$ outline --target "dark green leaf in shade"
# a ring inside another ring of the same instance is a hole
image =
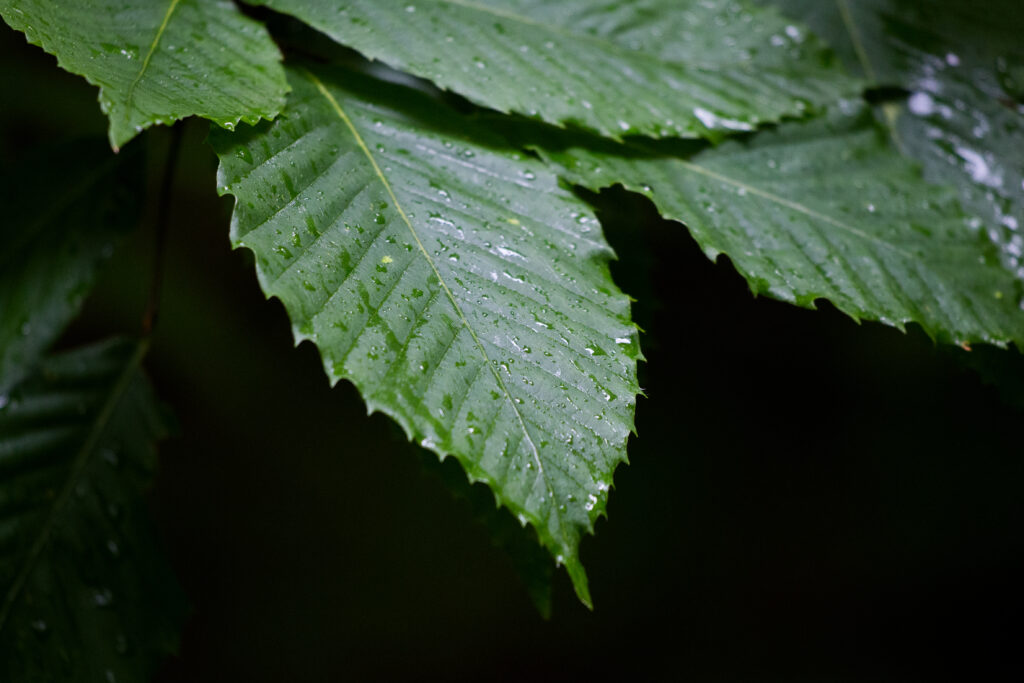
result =
[[[1004,265],[1024,280],[1024,56],[1024,5],[1018,0],[994,0],[980,4],[971,0],[931,0],[927,2],[901,2],[897,0],[761,0],[808,22],[817,31],[830,40],[849,67],[879,86],[900,87],[910,92],[905,103],[885,106],[886,119],[898,149],[923,164],[926,179],[956,186],[974,228],[983,230],[1000,249]]]
[[[244,16],[231,1],[217,0],[0,0],[0,14],[10,26],[25,33],[27,40],[57,57],[60,66],[100,87],[100,106],[110,119],[109,139],[116,150],[142,130],[156,123],[168,124],[191,115],[203,116],[225,127],[275,116],[282,107],[287,86],[277,49],[263,25]]]
[[[825,118],[803,123],[791,123],[685,157],[660,156],[663,146],[565,146],[561,136],[533,140],[545,158],[562,166],[565,178],[594,190],[620,183],[651,198],[665,217],[684,222],[710,259],[726,253],[753,291],[810,308],[821,297],[856,319],[873,319],[899,327],[914,321],[936,340],[960,344],[987,342],[1000,345],[1024,341],[1024,312],[1020,307],[1023,284],[1001,266],[998,251],[973,225],[953,190],[925,183],[917,166],[905,160],[890,146],[887,134],[864,106],[848,102]]]
[[[160,657],[174,650],[186,609],[182,595],[154,540],[142,498],[156,462],[154,443],[166,431],[154,397],[138,366],[143,349],[138,344],[111,342],[48,358],[37,373],[17,388],[0,410],[0,621],[0,678],[10,682],[74,682],[147,681]]]
[[[331,381],[348,378],[359,388],[370,408],[390,414],[413,439],[442,456],[455,455],[473,481],[484,481],[523,524],[532,524],[542,544],[569,570],[581,600],[590,599],[578,552],[579,540],[604,510],[615,467],[626,459],[626,441],[633,427],[639,347],[627,297],[612,283],[607,265],[612,254],[589,207],[563,188],[542,163],[521,153],[417,91],[344,71],[290,71],[293,94],[280,120],[230,134],[215,129],[209,137],[220,159],[220,191],[236,197],[231,240],[253,251],[263,292],[284,302],[297,339],[316,343]]]
[[[139,156],[132,154],[114,156],[100,139],[57,146],[24,163],[7,168],[0,183],[0,205],[4,206],[5,218],[0,224],[0,398],[27,374],[77,312],[92,285],[99,265],[112,251],[120,235],[138,223],[141,198]]]
[[[859,90],[859,85],[836,67],[832,54],[802,27],[772,11],[739,0],[475,0],[353,0],[338,4],[311,0],[257,0],[263,4],[296,17],[367,56],[423,78],[495,110],[524,114],[555,124],[581,126],[611,137],[638,134],[660,137],[720,137],[785,117],[802,116],[813,108]]]

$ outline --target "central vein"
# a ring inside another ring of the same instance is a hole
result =
[[[130,85],[127,98],[126,115],[126,120],[130,115],[132,102],[136,88],[146,71],[159,43],[180,0],[171,0],[170,4],[143,61],[140,70]]]
[[[0,608],[0,632],[7,623],[16,603],[50,538],[59,516],[72,500],[72,494],[85,473],[100,440],[134,374],[149,346],[149,341],[140,342],[131,357],[123,368],[109,392],[86,437],[71,463],[65,483],[53,504],[45,521],[28,552],[20,571],[8,591]]]
[[[733,186],[746,192],[786,207],[841,229],[868,241],[873,242],[890,249],[908,258],[913,258],[912,254],[901,249],[896,245],[881,239],[824,213],[820,212],[800,203],[761,189],[725,175],[716,172],[694,163],[683,160],[675,160],[690,171]]]
[[[539,470],[539,475],[544,476],[543,466],[539,457],[539,452],[528,429],[525,421],[507,387],[488,355],[481,341],[469,322],[457,300],[422,242],[416,230],[397,197],[391,185],[355,125],[337,100],[314,74],[306,70],[305,75],[309,78],[331,105],[335,112],[351,132],[358,146],[369,161],[375,173],[393,202],[422,254],[426,259],[464,326],[471,336],[483,358],[509,403],[521,426]]]
[[[859,61],[871,86],[876,87],[880,85],[879,80],[869,56],[847,0],[835,0],[841,17]],[[896,127],[896,121],[900,111],[890,103],[882,105],[882,110],[887,128],[899,152],[905,155],[905,149]]]

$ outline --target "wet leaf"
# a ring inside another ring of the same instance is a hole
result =
[[[613,0],[356,0],[339,5],[308,0],[258,0],[262,4],[294,16],[369,57],[424,78],[490,108],[533,116],[552,123],[578,125],[612,137],[634,134],[718,138],[788,116],[802,116],[812,108],[858,90],[858,84],[836,68],[831,54],[801,26],[743,0],[645,0],[625,3]]]
[[[533,138],[544,157],[561,166],[567,179],[595,190],[620,183],[651,198],[665,217],[684,222],[710,259],[726,254],[754,291],[810,308],[822,297],[853,317],[877,320],[900,328],[913,321],[939,341],[961,344],[987,342],[1000,345],[1024,341],[1023,284],[1001,266],[998,251],[972,223],[952,188],[933,186],[923,181],[919,169],[896,152],[868,109],[858,103],[847,103],[826,118],[804,123],[792,123],[683,158],[670,155],[661,145],[588,146],[585,140],[567,147],[559,136]]]
[[[317,344],[331,380],[349,379],[359,388],[371,410],[385,411],[428,450],[457,457],[473,481],[487,482],[499,501],[535,529],[543,545],[569,570],[581,599],[590,601],[578,553],[578,541],[603,511],[616,465],[625,460],[626,440],[633,426],[638,344],[627,298],[611,282],[607,263],[612,254],[593,215],[541,163],[518,152],[418,92],[344,71],[299,71],[289,73],[294,91],[282,120],[231,134],[214,131],[210,139],[220,158],[220,191],[236,196],[231,239],[254,252],[263,291],[282,300],[292,320],[296,338]]]
[[[283,105],[286,87],[278,50],[262,25],[244,16],[231,1],[213,0],[0,0],[0,14],[10,26],[25,33],[27,40],[57,57],[60,66],[100,87],[100,105],[110,119],[109,139],[116,150],[143,129],[157,123],[167,124],[194,114],[231,128],[241,120],[250,123],[275,116]]]
[[[859,72],[876,85],[905,88],[910,93],[905,102],[887,105],[885,114],[897,147],[908,156],[922,163],[928,180],[955,185],[975,229],[982,229],[999,248],[1004,265],[1024,280],[1024,124],[1024,13],[1018,0],[994,0],[981,6],[968,0],[935,0],[915,3],[892,0],[843,0],[834,3],[809,0],[762,0],[806,21],[830,40],[851,69]]]
[[[0,605],[0,670],[7,681],[147,681],[158,659],[175,648],[184,613],[183,597],[155,543],[141,496],[150,481],[156,458],[153,444],[165,431],[151,391],[139,369],[139,345],[118,342],[100,345],[48,358],[38,373],[20,385],[0,411],[0,519],[3,531],[0,572],[3,601]]]
[[[100,264],[111,254],[119,237],[137,224],[141,201],[141,177],[137,154],[115,157],[100,139],[57,146],[39,153],[27,162],[11,166],[0,180],[0,205],[4,206],[5,218],[0,224],[0,398],[26,376],[78,310],[90,290]]]

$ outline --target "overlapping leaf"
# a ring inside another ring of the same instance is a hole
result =
[[[895,0],[869,0],[821,2],[814,0],[763,0],[807,21],[833,44],[848,65],[878,85],[900,87],[912,91],[905,106],[888,106],[896,143],[902,151],[923,164],[927,179],[956,185],[975,226],[984,229],[1001,250],[1004,265],[1024,280],[1024,123],[1024,13],[1018,0],[995,0],[982,5],[968,0],[936,0],[912,3]]]
[[[953,191],[923,182],[919,170],[892,149],[885,134],[862,106],[848,103],[827,118],[807,123],[793,123],[684,158],[662,155],[662,148],[648,145],[559,148],[560,138],[539,142],[545,157],[562,166],[568,179],[594,189],[621,183],[652,198],[664,216],[684,222],[709,258],[726,253],[754,291],[810,307],[817,298],[825,298],[853,317],[879,320],[899,327],[914,321],[939,340],[961,344],[984,341],[996,344],[1024,341],[1024,311],[1020,310],[1023,284],[1001,266],[998,252],[972,224]]]
[[[750,130],[760,123],[803,114],[812,106],[828,103],[858,87],[835,67],[830,53],[800,27],[771,11],[749,5],[745,0],[643,0],[625,3],[617,0],[358,0],[330,4],[313,0],[257,0],[261,3],[295,16],[363,54],[419,76],[491,108],[534,116],[555,124],[575,124],[615,137],[628,134],[716,138],[735,130]]]
[[[144,128],[157,123],[167,123],[195,114],[232,128],[240,121],[253,122],[276,115],[283,104],[286,87],[278,50],[262,25],[244,16],[231,1],[221,0],[0,0],[0,14],[10,26],[25,33],[28,40],[56,56],[61,66],[100,87],[100,105],[110,120],[109,138],[116,150]]]
[[[139,494],[149,482],[155,461],[154,444],[164,430],[150,390],[139,370],[140,351],[136,345],[113,342],[47,359],[39,373],[21,385],[0,410],[0,616],[0,673],[5,681],[146,681],[157,659],[174,648],[184,613],[183,598],[151,535]]]
[[[291,71],[293,95],[281,120],[231,134],[215,131],[210,138],[221,160],[220,189],[237,197],[231,232],[235,243],[253,250],[263,291],[284,301],[299,340],[310,339],[319,347],[329,377],[351,379],[371,407],[393,416],[411,437],[442,456],[455,455],[473,480],[487,482],[499,501],[535,528],[541,542],[567,567],[582,600],[590,601],[578,553],[579,539],[603,511],[615,466],[625,460],[626,441],[633,424],[638,346],[627,298],[612,284],[606,263],[611,255],[592,213],[539,162],[516,152],[418,92],[343,71],[311,72]]]
[[[0,205],[4,206],[5,218],[0,224],[0,399],[28,373],[80,307],[93,282],[98,265],[109,256],[119,235],[136,224],[139,215],[140,189],[137,158],[114,157],[101,140],[58,146],[26,163],[9,168],[0,182]]]

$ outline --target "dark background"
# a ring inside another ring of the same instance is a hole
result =
[[[507,556],[442,481],[442,468],[381,415],[369,416],[351,384],[329,388],[312,345],[294,348],[282,305],[262,298],[248,254],[229,250],[230,201],[215,196],[215,158],[204,142],[206,124],[188,121],[171,214],[164,303],[147,368],[179,420],[178,436],[164,443],[151,503],[164,546],[194,606],[178,656],[162,665],[157,681],[516,680],[872,681],[1021,680],[1024,504],[1023,416],[947,349],[937,349],[917,328],[903,333],[874,324],[858,325],[824,303],[816,313],[752,296],[726,259],[710,264],[680,225],[661,221],[646,201],[614,190],[595,198],[609,239],[622,257],[613,270],[620,287],[633,296],[647,361],[639,370],[648,399],[640,401],[629,466],[620,468],[606,518],[582,546],[597,609],[591,613],[578,603],[563,572],[556,576],[553,619],[540,619]],[[5,27],[0,30],[0,160],[9,172],[38,145],[106,130],[93,87],[57,69],[55,61]],[[146,149],[152,210],[104,271],[99,287],[62,345],[138,330],[150,278],[156,184],[171,135],[157,129],[133,143]]]

